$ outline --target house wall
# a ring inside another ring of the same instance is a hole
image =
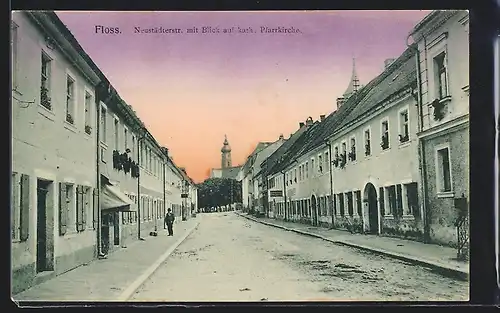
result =
[[[421,77],[424,128],[419,135],[422,141],[425,150],[427,190],[427,202],[426,213],[428,217],[430,241],[446,245],[455,246],[457,242],[457,230],[454,224],[458,214],[454,206],[454,199],[464,196],[469,200],[469,147],[469,128],[468,123],[469,101],[469,23],[468,12],[462,11],[456,14],[439,27],[432,31],[422,39],[419,31],[416,35],[420,58],[420,79]],[[436,91],[437,83],[433,58],[442,51],[446,52],[446,63],[449,99],[445,100],[444,117],[440,120],[434,118],[434,108],[429,104],[438,97]],[[442,176],[437,165],[438,159],[436,149],[448,146],[451,166],[451,192],[440,192],[438,188],[438,179]],[[429,32],[429,25],[420,32]]]
[[[464,10],[451,18],[444,24],[435,30],[417,43],[420,57],[420,81],[422,89],[423,117],[423,130],[428,129],[468,113],[469,109],[468,87],[469,85],[469,32],[468,13]],[[444,110],[445,114],[444,118],[440,121],[436,121],[433,116],[434,109],[430,104],[434,99],[438,98],[436,85],[437,83],[435,74],[434,57],[444,51],[447,56],[446,60],[447,70],[448,90],[451,97]]]
[[[350,142],[353,135],[356,140],[356,160],[352,161],[347,158],[347,162],[344,168],[333,165],[333,173],[335,201],[336,227],[346,228],[348,222],[352,223],[360,230],[369,231],[368,207],[364,204],[365,194],[365,188],[369,182],[374,186],[377,192],[377,208],[379,224],[378,226],[379,232],[390,235],[407,236],[420,238],[423,233],[421,206],[412,213],[404,212],[402,216],[390,212],[389,206],[388,191],[384,189],[384,207],[381,207],[381,197],[380,188],[393,185],[413,183],[420,184],[418,167],[417,120],[417,108],[415,100],[410,94],[375,114],[368,117],[353,129],[332,140],[332,149],[333,159],[335,159],[335,147],[339,147],[339,154],[342,150],[342,141],[347,143],[347,152],[351,151]],[[409,140],[403,143],[399,142],[399,113],[404,109],[408,110],[409,130]],[[381,139],[382,135],[381,126],[382,121],[389,121],[389,149],[383,150],[381,146]],[[347,204],[347,193],[359,191],[360,200],[353,193],[353,213],[349,214]],[[365,147],[364,134],[365,130],[370,130],[370,155],[365,156]],[[340,213],[340,197],[344,197],[344,214]],[[402,192],[403,203],[405,197]],[[357,211],[360,204],[361,209]]]
[[[49,265],[52,275],[67,271],[93,259],[95,250],[96,235],[93,225],[93,204],[91,200],[86,210],[87,224],[83,231],[77,232],[75,220],[76,216],[76,207],[74,199],[70,204],[70,222],[65,236],[59,236],[59,183],[63,182],[90,187],[91,194],[96,187],[96,153],[95,120],[91,118],[88,122],[92,129],[91,135],[85,134],[84,109],[85,90],[92,94],[91,116],[95,116],[94,86],[81,74],[59,50],[48,48],[44,40],[45,36],[23,13],[15,12],[11,17],[17,28],[17,53],[13,69],[16,80],[13,85],[12,116],[12,171],[18,174],[17,180],[21,174],[29,175],[28,197],[29,219],[29,237],[24,241],[19,241],[20,217],[19,194],[14,197],[12,217],[14,232],[11,252],[13,292],[17,293],[44,279],[36,273],[37,217],[37,178],[50,181],[47,204],[47,237]],[[40,104],[41,73],[41,59],[42,51],[52,59],[50,67],[50,81],[51,111]],[[76,94],[74,125],[65,122],[66,80],[67,73],[72,74],[76,84]]]

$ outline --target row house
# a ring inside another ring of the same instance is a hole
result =
[[[51,17],[41,12],[13,12],[11,21],[12,99],[12,169],[11,202],[11,248],[12,292],[17,293],[31,286],[92,260],[96,253],[96,207],[94,197],[97,193],[96,156],[97,139],[95,131],[96,125],[95,89],[100,80],[95,70],[88,64],[89,58],[70,33],[61,28]]]
[[[366,96],[352,104],[354,108],[342,121],[328,138],[328,142],[331,152],[331,167],[333,182],[332,191],[333,196],[332,201],[335,227],[375,234],[396,235],[421,239],[423,234],[422,209],[419,204],[419,186],[417,130],[416,82],[415,59],[410,47],[402,55],[387,66],[383,73],[366,87],[372,89]]]
[[[412,31],[410,35],[417,46],[415,52],[417,60],[415,64],[418,70],[419,93],[418,120],[418,137],[420,142],[422,173],[426,226],[425,230],[426,236],[430,241],[443,244],[457,244],[458,239],[466,241],[467,234],[459,234],[461,238],[457,238],[457,225],[467,223],[469,191],[469,25],[469,13],[465,11],[434,11],[421,21]],[[461,229],[468,231],[468,224],[463,224]]]
[[[284,162],[290,151],[294,150],[293,147],[300,146],[300,143],[310,125],[306,126],[302,121],[299,125],[299,129],[294,133],[277,149],[267,158],[260,164],[263,170],[262,174],[267,184],[267,198],[269,211],[268,216],[275,218],[279,218],[287,220],[289,216],[287,213],[287,196],[286,191],[288,175],[277,169],[287,162]]]
[[[266,159],[280,147],[285,141],[283,135],[279,135],[281,136],[274,142],[270,143],[256,154],[254,163],[252,167],[252,175],[251,179],[253,183],[253,192],[252,190],[253,197],[252,201],[253,205],[253,210],[261,215],[267,215],[268,210],[267,191],[267,181],[264,176],[261,166],[261,163]]]
[[[182,188],[183,174],[180,168],[175,165],[172,158],[169,157],[165,167],[165,183],[166,207],[171,209],[173,214],[177,217],[182,217]],[[180,219],[176,219],[177,222]]]
[[[65,272],[124,246],[129,242],[161,227],[166,207],[165,179],[168,167],[177,173],[173,175],[179,189],[188,178],[168,157],[167,150],[159,145],[130,107],[119,96],[110,83],[54,12],[15,12],[12,16],[11,32],[12,70],[12,186],[11,190],[12,256],[12,292],[17,293],[54,276]],[[170,205],[181,205],[181,192],[170,194]]]

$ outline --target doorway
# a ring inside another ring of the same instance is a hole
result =
[[[101,216],[101,245],[102,253],[104,254],[108,254],[109,252],[109,241],[110,243],[109,236],[109,226],[110,222],[109,219],[110,215],[109,213],[105,213],[103,212]]]
[[[51,261],[49,258],[49,246],[48,239],[50,231],[48,224],[48,208],[47,204],[48,200],[49,187],[51,183],[50,181],[43,180],[37,179],[37,217],[36,221],[37,225],[37,229],[36,264],[36,272],[40,273],[52,270],[51,269]]]
[[[113,215],[112,220],[113,220],[114,238],[114,245],[116,246],[120,245],[120,212],[113,212],[112,215]]]
[[[318,219],[317,204],[316,197],[313,195],[311,198],[311,202],[312,220],[312,224],[313,226],[317,226],[318,224]]]
[[[377,200],[377,193],[375,188],[372,183],[368,183],[365,187],[364,194],[365,201],[367,202],[368,210],[369,232],[371,234],[379,234],[379,220]]]

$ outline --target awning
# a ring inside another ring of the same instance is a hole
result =
[[[103,184],[101,194],[102,195],[101,200],[101,210],[111,210],[120,211],[135,212],[137,211],[137,207],[135,203],[116,186],[111,185],[107,184]]]

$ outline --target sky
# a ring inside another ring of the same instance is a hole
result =
[[[282,133],[286,139],[310,116],[317,121],[321,114],[328,115],[336,109],[335,101],[347,88],[352,72],[353,56],[361,84],[366,84],[382,72],[385,59],[398,57],[406,48],[408,33],[430,11],[310,11],[236,12],[75,12],[56,12],[79,42],[127,103],[133,107],[139,117],[160,144],[167,147],[176,164],[185,167],[189,176],[199,183],[208,177],[210,169],[221,167],[221,148],[226,134],[232,150],[233,166],[242,164],[260,141],[276,141]],[[179,28],[183,33],[136,33],[136,27],[143,29],[156,27],[166,29]],[[295,29],[295,33],[261,33],[261,27]],[[120,34],[96,32],[96,26],[103,30],[119,27]],[[203,27],[219,28],[220,33],[202,33]],[[238,29],[252,28],[253,33],[238,33]],[[197,27],[199,33],[188,33],[187,30]],[[234,29],[233,33],[223,33],[223,29]]]

